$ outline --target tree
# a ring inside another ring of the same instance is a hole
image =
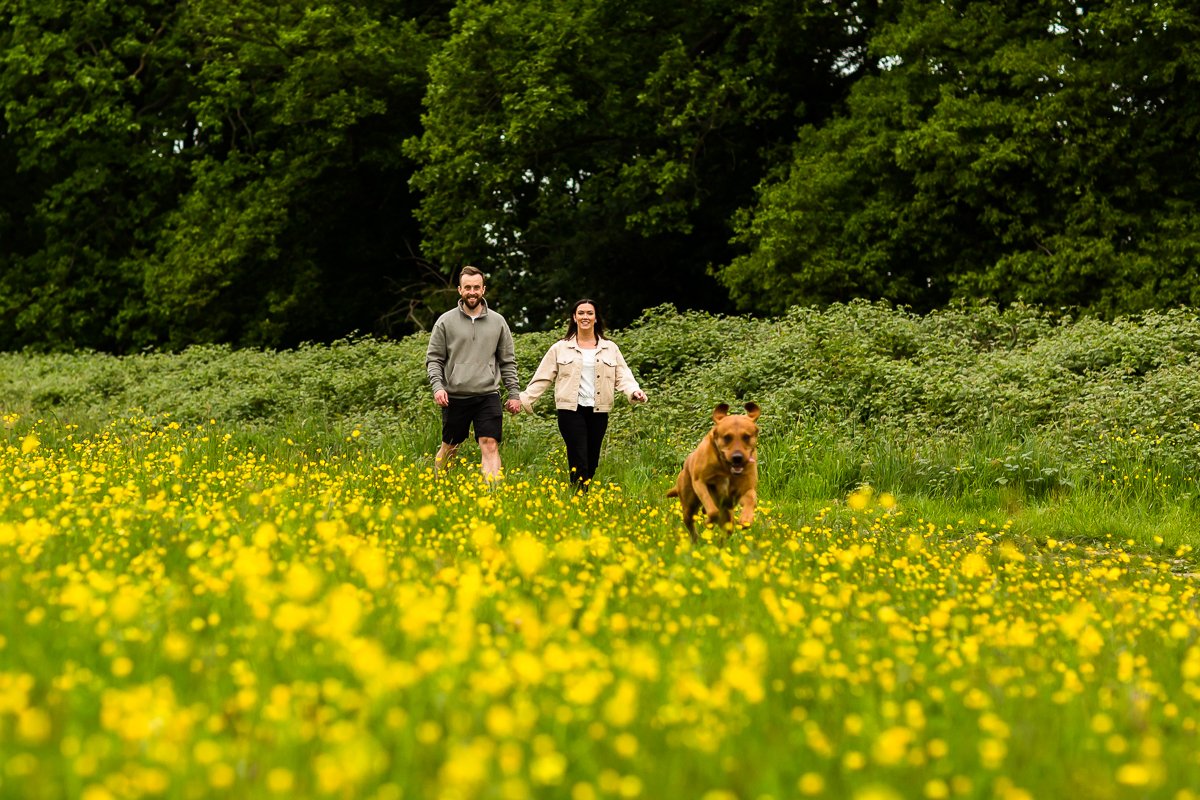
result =
[[[732,257],[730,219],[801,120],[820,121],[845,93],[847,81],[830,66],[856,45],[856,35],[827,3],[774,0],[748,4],[717,0],[674,6],[646,0],[582,0],[570,4],[547,0],[461,0],[451,17],[453,33],[431,62],[423,135],[408,146],[420,165],[412,183],[423,193],[420,209],[426,253],[449,273],[470,262],[486,269],[518,325],[550,325],[567,302],[584,295],[599,299],[614,324],[626,323],[646,307],[669,299],[685,306],[726,308],[724,294],[706,271]]]
[[[416,271],[417,232],[407,182],[411,167],[400,151],[401,141],[418,131],[418,109],[433,39],[423,28],[438,24],[438,16],[415,16],[399,3],[292,2],[271,4],[200,0],[188,6],[187,21],[196,36],[194,126],[182,147],[190,152],[190,190],[165,221],[163,235],[146,275],[151,309],[170,332],[169,341],[179,344],[193,338],[260,344],[293,344],[303,339],[327,339],[376,320],[387,311],[389,283]]]
[[[0,90],[7,99],[0,143],[0,166],[21,182],[22,191],[0,193],[0,227],[6,239],[0,261],[0,346],[92,347],[116,351],[210,340],[275,346],[331,338],[366,328],[379,330],[397,298],[389,288],[423,277],[412,196],[407,187],[411,164],[401,152],[401,142],[418,131],[426,61],[443,30],[450,3],[287,1],[265,5],[243,2],[129,0],[100,4],[71,0],[10,0],[0,11]]]
[[[1074,5],[997,2],[905,3],[895,21],[884,21],[870,37],[869,53],[877,68],[856,81],[843,115],[800,131],[791,157],[758,186],[758,201],[739,215],[737,241],[746,250],[719,273],[741,307],[777,312],[794,303],[827,302],[869,295],[928,310],[955,296],[989,296],[1005,303],[1017,299],[1115,313],[1174,303],[1197,303],[1197,149],[1196,15],[1181,3]]]
[[[130,339],[145,311],[138,254],[152,248],[158,210],[180,186],[180,165],[163,155],[163,120],[178,115],[177,87],[184,46],[174,27],[174,3],[156,2],[99,5],[71,0],[11,0],[0,9],[0,95],[5,98],[0,164],[5,176],[0,215],[4,246],[0,259],[0,347],[33,345],[110,347]]]

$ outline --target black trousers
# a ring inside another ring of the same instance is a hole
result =
[[[601,447],[608,423],[608,413],[595,411],[593,407],[580,406],[576,411],[557,410],[558,427],[566,445],[568,463],[572,480],[585,490],[593,477],[598,466]]]

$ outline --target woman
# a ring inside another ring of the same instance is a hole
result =
[[[527,411],[553,382],[559,430],[565,442],[572,483],[585,493],[597,469],[601,447],[616,392],[621,391],[633,402],[645,402],[648,398],[639,386],[616,344],[604,336],[604,324],[594,300],[582,299],[573,304],[565,337],[550,347],[520,399]]]

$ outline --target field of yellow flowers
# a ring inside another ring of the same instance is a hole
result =
[[[242,445],[222,426],[130,417],[92,434],[9,415],[0,429],[0,798],[115,798],[697,798],[701,800],[967,798],[1200,798],[1200,619],[1196,578],[1176,568],[1175,552],[1133,553],[1119,540],[1092,549],[1054,540],[1037,549],[1012,534],[1002,520],[938,526],[905,513],[904,500],[863,489],[808,520],[784,520],[768,506],[753,527],[689,545],[671,500],[632,498],[617,485],[600,486],[581,499],[551,477],[515,469],[498,485],[484,485],[471,464],[436,482],[425,457],[387,458],[356,435],[334,453],[282,438],[267,448]]]

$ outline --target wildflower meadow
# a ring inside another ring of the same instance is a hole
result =
[[[908,422],[848,415],[837,397],[900,397],[911,378],[898,363],[893,392],[865,396],[829,379],[824,398],[837,415],[794,414],[805,395],[797,386],[763,387],[762,507],[751,528],[708,531],[693,547],[666,492],[690,443],[703,432],[707,363],[664,365],[674,322],[627,334],[652,406],[616,409],[599,482],[586,496],[571,492],[549,417],[508,420],[503,481],[484,482],[469,446],[449,474],[433,474],[434,412],[406,412],[406,394],[342,412],[304,410],[240,416],[218,405],[237,391],[219,380],[203,414],[178,401],[132,412],[120,386],[178,385],[242,356],[210,353],[168,381],[150,367],[198,358],[195,352],[148,363],[81,355],[71,371],[53,356],[8,357],[39,398],[7,390],[0,434],[0,798],[632,798],[891,800],[1200,797],[1200,632],[1190,417],[1147,416],[1137,428],[1113,394],[1091,406],[1059,403],[1021,430],[930,426],[932,404],[902,410]],[[80,375],[105,375],[107,415],[86,405]],[[315,369],[321,386],[370,386]],[[293,356],[337,363],[337,348]],[[1028,410],[1053,380],[1028,388]],[[384,345],[362,343],[361,364]],[[1022,357],[1045,345],[1045,326]],[[757,380],[743,361],[741,381]]]

